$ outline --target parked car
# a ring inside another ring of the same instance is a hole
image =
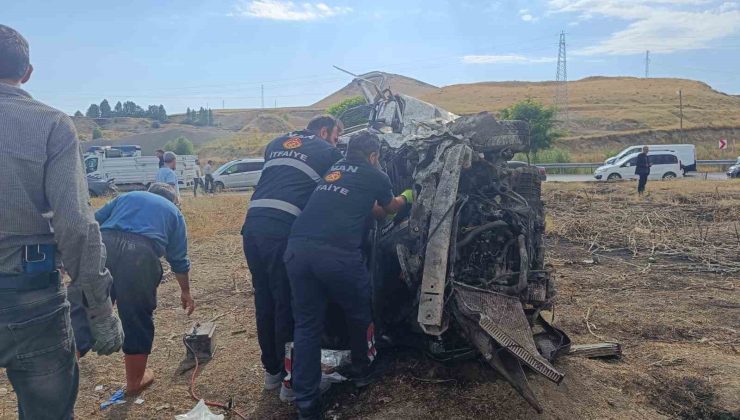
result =
[[[99,177],[88,175],[87,180],[89,195],[92,197],[101,197],[106,196],[118,194],[118,190],[114,182],[114,178],[108,179],[103,179]]]
[[[728,168],[727,173],[728,178],[740,178],[740,157],[738,157],[736,163]]]
[[[691,171],[696,171],[696,147],[692,144],[657,144],[655,145],[639,145],[631,146],[623,150],[615,156],[606,160],[605,164],[612,164],[628,155],[641,152],[644,146],[648,146],[650,151],[650,152],[667,151],[674,151],[678,157],[681,168],[684,174]]]
[[[255,187],[259,181],[264,163],[264,159],[252,158],[245,158],[228,162],[217,169],[214,173],[214,187],[216,192],[220,192],[226,189],[241,189]]]
[[[677,154],[672,151],[650,151],[648,154],[651,165],[649,179],[671,179],[684,176],[683,175]],[[638,153],[634,153],[624,157],[612,164],[603,165],[595,170],[594,177],[598,180],[610,180],[629,179],[638,178],[635,174],[635,169]]]
[[[87,149],[86,154],[105,153],[109,155],[108,157],[142,157],[141,146],[137,145],[119,145],[117,146],[92,146]],[[110,152],[116,152],[116,156],[112,153]]]
[[[543,182],[547,180],[547,176],[545,168],[534,165],[531,165],[526,162],[520,161],[508,161],[508,162],[507,166],[511,169],[515,169],[520,167],[529,166],[536,166],[541,176]]]

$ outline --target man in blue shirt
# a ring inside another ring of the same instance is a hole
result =
[[[349,373],[357,386],[367,385],[372,379],[371,363],[376,354],[371,308],[371,285],[361,249],[361,245],[370,214],[382,219],[388,213],[394,213],[411,201],[411,192],[407,190],[400,196],[394,197],[390,180],[386,174],[377,169],[379,156],[379,140],[374,134],[361,133],[350,140],[346,157],[332,166],[315,189],[304,209],[293,225],[284,259],[293,297],[292,306],[295,319],[294,340],[294,357],[291,371],[296,405],[302,418],[313,419],[322,418],[319,387],[321,375],[320,363],[321,353],[320,344],[327,303],[330,298],[342,308],[347,320],[353,366]]]
[[[155,178],[155,182],[167,184],[172,186],[176,192],[178,201],[175,203],[179,202],[179,187],[177,175],[175,171],[177,162],[177,156],[174,152],[169,152],[164,153],[163,158],[164,165],[158,171]]]
[[[147,192],[140,191],[124,194],[109,202],[96,212],[95,217],[99,224],[108,254],[106,264],[113,277],[111,297],[117,304],[125,336],[123,346],[127,385],[126,392],[131,395],[139,392],[152,383],[154,379],[152,371],[146,368],[148,356],[151,352],[154,335],[153,312],[157,305],[156,292],[163,273],[159,258],[164,256],[168,261],[181,289],[181,304],[189,316],[194,311],[194,302],[190,294],[189,279],[190,261],[187,250],[187,234],[185,220],[179,209],[174,205],[175,193],[168,184],[153,184]],[[82,355],[90,348],[88,326],[84,317],[74,308],[72,316],[72,322],[78,349]],[[75,300],[76,290],[71,290],[71,300]]]
[[[244,251],[252,277],[256,312],[256,320],[262,363],[265,370],[264,388],[268,390],[278,389],[285,375],[284,368],[285,343],[292,340],[293,324],[291,305],[290,287],[282,258],[286,247],[289,233],[294,220],[300,214],[321,176],[330,166],[342,157],[340,152],[334,147],[342,130],[341,122],[330,116],[319,116],[310,121],[306,130],[290,133],[274,140],[266,146],[265,162],[260,179],[251,200],[242,231]],[[292,400],[291,389],[283,386],[280,393],[282,401]]]

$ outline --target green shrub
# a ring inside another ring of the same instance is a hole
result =
[[[178,155],[190,155],[194,154],[194,146],[190,140],[182,136],[168,142],[164,145],[164,150],[168,151],[172,151]]]
[[[98,139],[102,137],[103,136],[102,131],[99,127],[95,127],[92,132],[92,139]]]

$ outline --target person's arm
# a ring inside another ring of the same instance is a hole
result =
[[[106,203],[105,205],[95,212],[95,218],[99,225],[103,225],[110,217],[114,209],[117,204],[119,196]]]
[[[66,270],[73,281],[81,287],[87,304],[88,312],[94,316],[110,314],[112,309],[108,293],[113,280],[105,266],[105,248],[102,242],[98,224],[94,218],[90,207],[85,175],[80,154],[76,132],[71,120],[65,116],[60,119],[49,138],[47,148],[47,161],[45,167],[45,195],[54,213],[53,218],[54,235]]]
[[[94,342],[93,350],[102,355],[110,354],[120,349],[123,338],[120,322],[112,311],[112,305],[110,297],[111,276],[105,265],[106,254],[98,224],[92,214],[76,130],[70,118],[65,115],[60,117],[51,133],[47,142],[47,158],[44,170],[44,192],[53,214],[52,223],[54,230],[54,235],[63,264],[74,285],[82,291],[82,303],[89,319]]]
[[[166,258],[175,274],[177,280],[181,291],[181,302],[183,309],[186,309],[188,315],[192,314],[195,308],[194,301],[190,293],[189,279],[190,261],[187,251],[188,247],[187,230],[186,224],[183,216],[178,210],[177,219],[174,227],[168,236],[168,244],[166,248]]]

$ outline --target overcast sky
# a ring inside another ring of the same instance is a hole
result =
[[[0,22],[21,31],[30,42],[35,75],[26,88],[39,99],[70,113],[106,98],[112,103],[130,99],[142,105],[163,103],[169,113],[183,112],[186,107],[244,108],[261,106],[261,84],[265,91],[265,107],[309,105],[348,83],[351,78],[331,68],[333,64],[359,73],[376,70],[398,73],[440,86],[466,82],[514,80],[551,80],[555,79],[559,32],[566,31],[569,80],[595,75],[644,76],[645,50],[651,50],[651,77],[680,77],[701,80],[720,91],[740,95],[740,2],[704,0],[560,0],[526,1],[427,0],[324,0],[320,2],[268,0],[131,0],[115,2],[79,0],[57,1],[26,0],[2,2]]]

